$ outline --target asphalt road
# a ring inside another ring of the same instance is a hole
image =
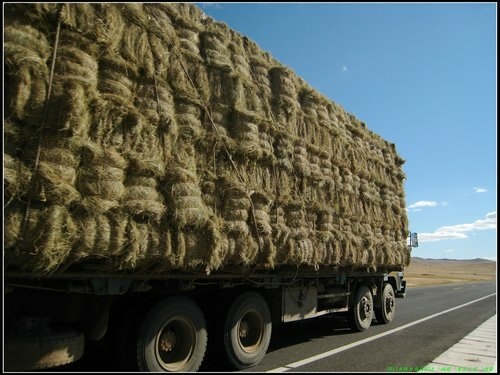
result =
[[[344,318],[337,316],[321,317],[304,321],[289,323],[275,327],[268,352],[260,364],[248,370],[252,372],[281,371],[298,372],[390,372],[395,369],[408,368],[414,369],[423,367],[496,313],[496,282],[491,282],[479,283],[455,284],[440,286],[410,288],[405,299],[397,299],[396,316],[388,326],[375,323],[365,332],[352,332]],[[231,370],[216,367],[207,361],[200,370],[214,372]],[[312,361],[311,357],[336,350],[340,352]],[[396,331],[386,335],[358,345],[359,341],[371,338],[389,331]],[[491,296],[459,308],[443,313],[448,310],[489,295]],[[302,360],[305,364],[295,367],[294,363]],[[349,348],[342,348],[347,345],[353,345]]]
[[[396,314],[394,320],[388,325],[378,324],[375,320],[366,332],[352,332],[345,317],[337,315],[327,316],[296,322],[275,325],[267,354],[259,365],[241,372],[282,372],[389,372],[406,368],[413,371],[426,365],[496,313],[496,282],[483,282],[481,283],[450,284],[443,286],[421,287],[408,288],[406,298],[396,300]],[[97,361],[83,358],[70,366],[64,366],[55,371],[78,372],[101,372],[114,371],[104,358]],[[207,358],[200,368],[200,372],[230,372],[234,370],[212,362]]]

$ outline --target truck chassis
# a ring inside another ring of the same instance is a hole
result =
[[[5,276],[5,368],[10,371],[21,371],[54,367],[75,361],[82,357],[86,346],[98,345],[128,369],[132,366],[142,371],[197,371],[206,354],[237,369],[245,369],[256,365],[262,360],[269,346],[273,323],[290,322],[335,313],[347,313],[352,330],[363,331],[369,328],[374,317],[383,325],[391,322],[395,313],[395,298],[404,297],[406,287],[402,272],[378,272],[367,270],[350,270],[327,267],[321,268],[282,267],[271,271],[250,269],[242,273],[241,268],[207,275],[202,272],[181,272],[162,275],[100,273],[96,272],[69,272],[47,276],[8,272]]]

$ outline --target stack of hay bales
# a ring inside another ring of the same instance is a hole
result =
[[[402,164],[394,146],[368,130],[364,124],[319,93],[251,41],[210,18],[191,4],[14,4],[5,5],[4,42],[5,67],[4,156],[4,243],[6,268],[44,273],[61,272],[67,269],[164,272],[175,270],[223,270],[227,267],[332,266],[350,269],[399,270],[409,262]]]

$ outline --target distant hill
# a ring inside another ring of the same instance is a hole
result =
[[[482,258],[466,259],[452,259],[444,258],[436,259],[430,258],[412,257],[410,262],[427,262],[434,263],[459,262],[463,264],[470,263],[483,263],[492,264],[490,263],[496,264],[496,261],[494,261]]]

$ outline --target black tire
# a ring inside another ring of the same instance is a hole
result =
[[[373,315],[373,297],[371,292],[369,288],[365,285],[361,285],[357,290],[355,296],[354,304],[351,308],[349,315],[350,319],[350,324],[352,329],[359,332],[366,331],[370,326],[372,321]]]
[[[140,299],[128,298],[121,301],[114,306],[110,320],[107,337],[107,346],[111,357],[112,365],[117,372],[125,372],[138,371],[137,348],[140,327],[146,314],[151,309],[150,302],[146,299]]]
[[[196,303],[189,298],[178,296],[166,298],[154,306],[144,319],[141,325],[138,338],[137,351],[138,366],[141,371],[156,372],[194,372],[198,370],[204,358],[207,342],[207,333],[205,320],[202,312]]]
[[[84,334],[71,330],[66,332],[48,335],[46,336],[6,337],[4,344],[4,365],[6,371],[26,371],[44,369],[65,365],[76,361],[82,357],[85,345]]]
[[[206,359],[212,363],[225,366],[231,365],[227,357],[224,346],[224,331],[227,317],[227,313],[235,297],[231,295],[227,291],[222,295],[218,296],[213,299],[208,309],[207,319],[208,331],[210,338],[207,349]]]
[[[262,360],[266,353],[270,342],[272,329],[271,316],[267,303],[261,295],[255,292],[245,292],[236,298],[231,305],[228,311],[226,321],[224,328],[224,346],[226,355],[228,360],[231,365],[238,369],[245,369],[256,365]]]
[[[383,287],[379,302],[380,303],[376,304],[381,306],[374,309],[376,318],[379,323],[386,324],[390,323],[393,320],[395,312],[395,295],[393,287],[390,283],[385,283]]]

